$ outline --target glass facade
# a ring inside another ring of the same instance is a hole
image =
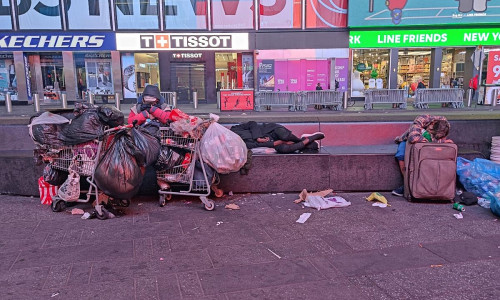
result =
[[[70,29],[111,29],[110,15],[109,4],[107,1],[71,1],[67,3],[68,27]]]
[[[111,56],[110,52],[90,52],[88,53],[74,53],[75,70],[76,74],[78,95],[79,99],[84,98],[84,92],[90,92],[96,95],[103,95],[108,96],[114,94],[114,89],[113,82]]]
[[[148,29],[152,30],[159,29],[159,9],[158,0],[115,0],[116,17],[117,25],[117,29],[139,29],[143,30]]]
[[[260,7],[259,24],[259,28],[263,29],[284,28],[282,29],[293,28],[297,29],[301,28],[302,14],[302,0],[285,0],[279,1],[259,0]]]
[[[156,85],[160,88],[159,67],[159,59],[157,53],[122,53],[121,57],[123,82],[123,92],[124,98],[136,98],[138,93],[142,93],[146,85],[151,84]]]
[[[45,52],[43,53],[27,53],[27,57],[29,68],[29,72],[28,76],[30,89],[33,93],[43,94],[43,99],[47,101],[54,100],[60,100],[62,92],[66,91],[66,84],[64,74],[62,52]]]
[[[10,1],[8,0],[0,0],[0,30],[10,30],[12,29],[11,14],[11,8]]]
[[[62,29],[61,12],[59,4],[59,0],[47,0],[42,2],[36,1],[20,1],[17,6],[17,12],[19,19],[19,28],[23,30],[40,29]]]
[[[207,9],[207,0],[201,0],[189,1],[181,0],[165,0],[164,14],[165,16],[165,30],[174,29],[207,29],[207,22],[208,18]]]
[[[328,1],[318,0],[306,0],[306,28],[324,28],[347,27],[347,12],[348,0],[332,0]]]
[[[352,70],[360,73],[360,79],[366,89],[368,88],[388,88],[389,58],[389,49],[359,49],[353,50],[353,59]],[[382,81],[379,80],[379,86],[377,87],[377,79],[381,79]]]
[[[252,0],[229,1],[219,0],[212,0],[212,23],[213,29],[254,29],[254,18],[253,7],[254,1]]]
[[[11,53],[0,53],[0,100],[5,100],[5,93],[9,93],[12,100],[17,100],[17,81],[13,56]]]

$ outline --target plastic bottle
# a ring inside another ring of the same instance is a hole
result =
[[[481,207],[489,209],[490,207],[490,202],[491,204],[490,200],[488,200],[484,198],[479,197],[478,200],[478,205],[482,206]]]

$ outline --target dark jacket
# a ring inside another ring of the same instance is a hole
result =
[[[284,128],[289,131],[283,126],[279,124],[273,123],[257,123],[253,121],[248,122],[237,125],[231,127],[230,130],[234,132],[240,136],[245,143],[248,149],[259,147],[274,147],[274,141],[279,139],[273,132],[278,128]],[[264,137],[269,137],[271,141],[263,143],[259,143],[255,140],[258,138],[262,138]]]

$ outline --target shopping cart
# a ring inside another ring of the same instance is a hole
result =
[[[97,139],[80,144],[55,148],[45,147],[47,151],[45,156],[49,157],[48,162],[51,168],[67,172],[72,170],[84,177],[89,184],[89,189],[86,191],[81,191],[81,194],[86,194],[86,198],[80,198],[73,202],[80,202],[85,203],[90,202],[92,195],[99,205],[105,198],[110,199],[105,194],[100,194],[97,186],[94,181],[94,172],[103,151],[108,148],[109,144],[112,139],[112,134],[117,131],[126,128],[132,128],[133,125],[117,126],[110,129],[104,130],[104,134]],[[63,211],[66,207],[66,202],[57,195],[53,197],[51,207],[53,212],[58,212]],[[127,208],[131,201],[127,199],[121,199],[116,203]],[[96,216],[100,219],[105,217],[97,212]]]
[[[159,135],[162,148],[166,146],[172,148],[183,149],[185,152],[183,162],[170,168],[157,170],[157,179],[167,184],[168,188],[159,190],[159,206],[165,206],[166,200],[170,200],[173,195],[199,196],[205,207],[205,209],[210,211],[214,209],[215,205],[214,201],[207,198],[213,190],[217,198],[223,196],[223,191],[217,188],[219,179],[216,172],[212,178],[208,178],[206,166],[200,153],[199,139],[190,137],[183,137],[174,133],[170,127],[161,127],[159,131]],[[201,176],[194,178],[196,165],[201,171]]]

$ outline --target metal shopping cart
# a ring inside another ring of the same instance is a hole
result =
[[[89,202],[92,196],[97,200],[96,204],[100,204],[104,199],[100,199],[103,197],[110,198],[100,193],[94,179],[94,172],[102,153],[109,145],[113,133],[124,128],[132,128],[133,125],[127,125],[125,126],[120,126],[105,130],[103,135],[97,139],[80,144],[55,148],[46,147],[49,165],[55,169],[68,172],[71,170],[75,171],[79,175],[85,177],[89,185],[88,191],[81,191],[81,194],[86,193],[86,198],[78,198],[75,202],[81,202],[85,203]],[[53,196],[51,207],[54,212],[60,212],[66,208],[66,201],[57,196]],[[117,202],[120,206],[128,207],[131,201],[127,199],[122,199]],[[105,217],[97,212],[96,216],[100,219]]]
[[[219,180],[216,171],[212,177],[207,176],[208,167],[204,162],[200,154],[199,139],[190,137],[183,137],[178,135],[169,127],[162,127],[159,131],[160,140],[162,147],[168,147],[177,149],[181,149],[185,152],[182,162],[166,169],[157,170],[157,179],[168,184],[168,189],[159,189],[159,205],[164,206],[169,199],[174,195],[199,196],[205,207],[205,209],[210,211],[214,209],[215,205],[214,201],[207,198],[213,190],[217,198],[223,196],[223,191],[217,188],[218,180]],[[194,176],[196,167],[201,171],[200,176]]]

